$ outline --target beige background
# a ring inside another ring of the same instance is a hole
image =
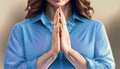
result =
[[[101,20],[104,24],[106,28],[111,44],[111,45],[115,59],[116,63],[116,69],[120,69],[120,53],[119,55],[120,49],[119,45],[120,41],[120,6],[119,8],[120,4],[120,0],[92,0],[92,6],[94,7],[95,11],[94,18]],[[7,44],[7,42],[9,35],[11,29],[14,24],[24,19],[24,10],[26,6],[27,0],[0,0],[0,69],[3,69],[3,64],[5,52]]]

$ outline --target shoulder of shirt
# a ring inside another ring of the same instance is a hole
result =
[[[74,16],[73,14],[73,18],[77,19],[77,21],[79,21],[80,23],[82,23],[80,22],[89,24],[94,25],[103,25],[103,23],[99,20],[92,18],[87,18],[81,15],[76,14],[76,12],[73,12]]]
[[[98,26],[104,26],[103,22],[97,19],[91,18],[90,20],[89,18],[90,24]]]
[[[20,28],[21,26],[21,28],[25,26],[28,26],[26,25],[33,23],[31,21],[31,17],[30,19],[26,19],[19,22],[14,25],[13,28],[18,27],[16,28]]]
[[[92,18],[88,20],[90,21],[89,24],[89,25],[93,28],[97,30],[104,29],[105,29],[104,23],[101,21],[97,19]]]

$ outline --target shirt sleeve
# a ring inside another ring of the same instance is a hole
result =
[[[100,23],[98,27],[97,28],[95,38],[95,43],[94,54],[94,58],[93,59],[85,57],[86,61],[87,61],[87,65],[88,69],[115,69],[115,64],[111,49],[110,45],[106,32],[104,25]]]
[[[16,25],[12,28],[12,32],[11,30],[8,42],[8,46],[6,50],[6,53],[4,63],[4,69],[36,69],[36,61],[38,60],[35,59],[27,61],[29,60],[26,60],[25,55],[24,49],[23,36],[21,31],[20,28],[19,29],[17,25]]]

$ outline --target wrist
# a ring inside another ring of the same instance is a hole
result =
[[[57,56],[59,52],[60,51],[57,51],[52,49],[47,53],[51,53],[53,56]]]
[[[69,55],[73,50],[74,49],[70,48],[65,50],[62,52],[66,55]]]

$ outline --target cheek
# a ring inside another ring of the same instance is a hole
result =
[[[66,0],[64,1],[69,2],[71,0]]]
[[[56,4],[54,0],[47,0],[48,3],[54,6]]]
[[[47,0],[48,3],[51,3],[53,1],[51,0]]]
[[[48,0],[46,1],[50,4],[54,4],[54,0]]]

